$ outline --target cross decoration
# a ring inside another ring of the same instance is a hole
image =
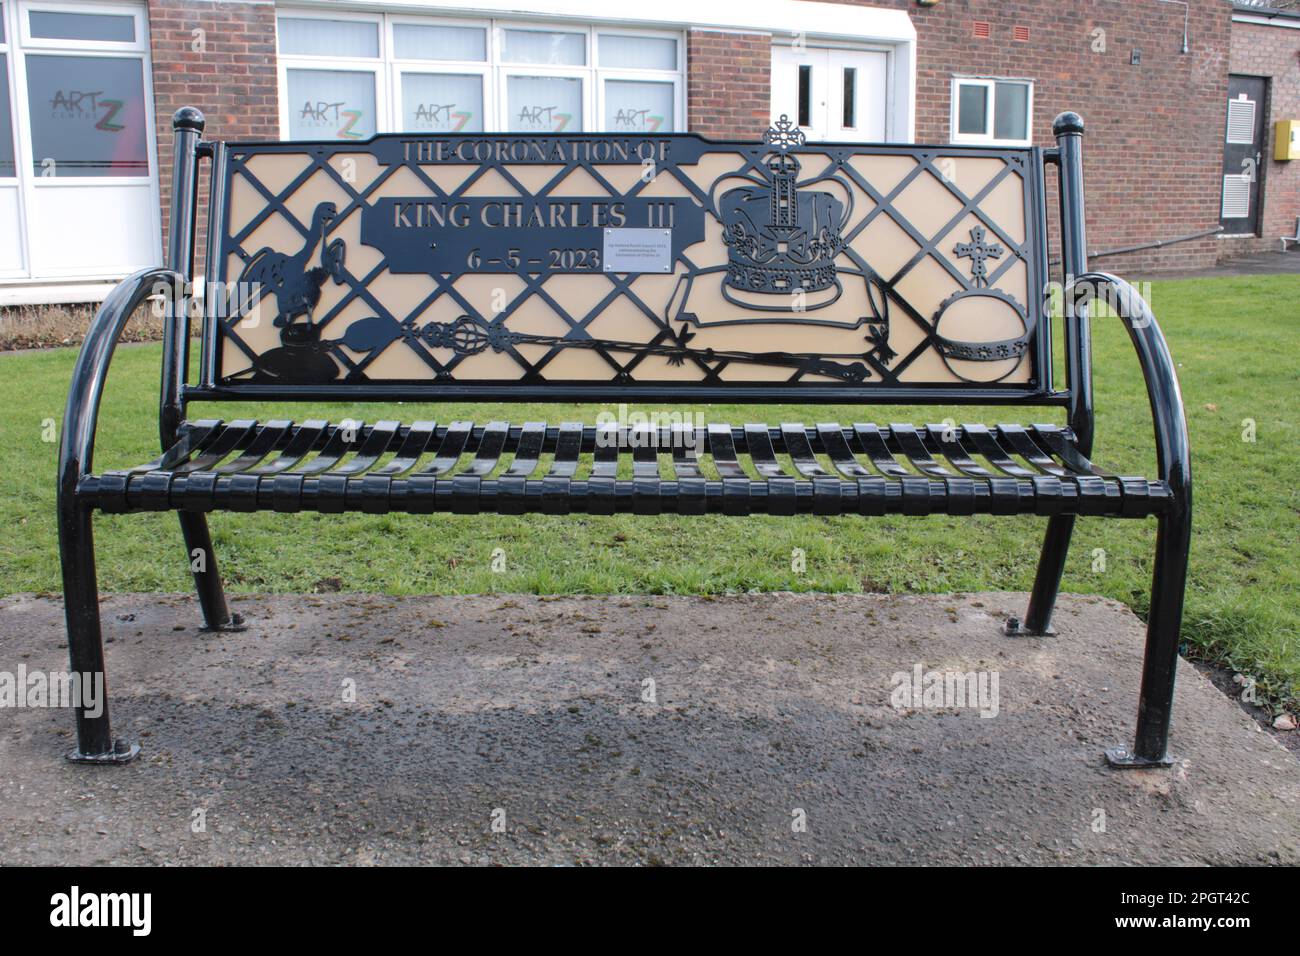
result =
[[[1005,251],[1000,243],[986,244],[985,239],[985,229],[979,225],[970,229],[971,243],[957,243],[954,250],[958,258],[968,258],[972,260],[971,273],[975,287],[983,287],[988,285],[986,260],[990,258],[996,259],[1001,257]]]

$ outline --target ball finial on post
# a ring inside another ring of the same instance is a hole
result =
[[[186,106],[179,109],[173,114],[172,125],[174,131],[185,129],[191,130],[202,133],[205,125],[205,117],[199,109],[190,106]]]

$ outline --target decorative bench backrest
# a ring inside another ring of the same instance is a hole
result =
[[[214,143],[209,266],[202,388],[233,395],[544,399],[672,396],[702,400],[889,401],[918,398],[1042,400],[1050,345],[1042,291],[1047,277],[1042,153],[1040,149],[811,144],[783,118],[760,143],[712,142],[694,135],[383,135],[366,142]]]

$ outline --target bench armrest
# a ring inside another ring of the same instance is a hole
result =
[[[1191,478],[1189,441],[1185,413],[1174,364],[1163,334],[1150,307],[1133,286],[1112,274],[1093,272],[1079,276],[1070,282],[1065,291],[1079,307],[1100,296],[1116,310],[1128,331],[1137,353],[1146,384],[1153,416],[1159,477],[1168,485],[1177,504],[1185,508],[1190,506]]]
[[[58,489],[61,511],[65,501],[71,504],[77,481],[91,471],[99,406],[110,362],[126,322],[144,300],[161,292],[174,297],[185,287],[181,274],[165,268],[155,267],[138,271],[120,282],[103,302],[89,328],[72,374],[60,443]]]

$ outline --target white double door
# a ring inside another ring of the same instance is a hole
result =
[[[785,115],[802,129],[811,141],[846,142],[883,142],[886,137],[886,117],[888,102],[888,54],[882,51],[841,49],[800,45],[774,45],[772,49],[771,99],[773,120]]]

